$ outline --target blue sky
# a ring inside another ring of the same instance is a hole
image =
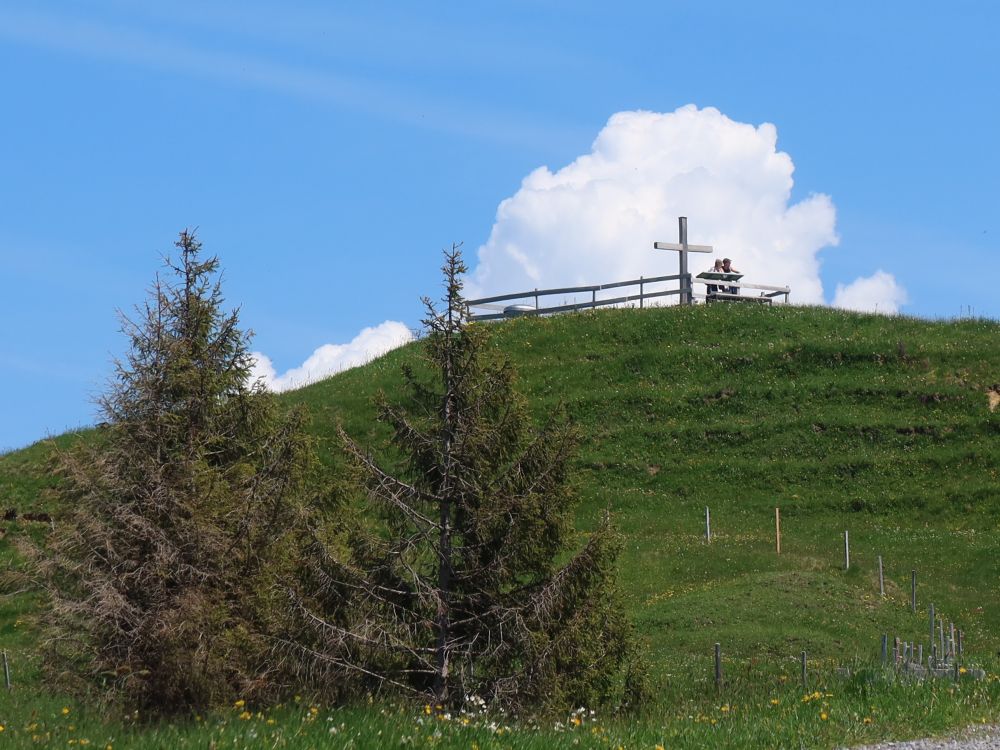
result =
[[[729,182],[738,182],[744,204],[761,190],[779,223],[797,203],[820,211],[807,239],[761,236],[760,247],[802,242],[796,261],[815,265],[816,301],[836,301],[835,289],[883,271],[897,294],[888,307],[924,317],[1000,316],[991,269],[997,250],[1000,159],[995,136],[1000,113],[999,6],[983,2],[655,2],[366,3],[362,4],[83,0],[68,2],[0,0],[0,63],[5,88],[0,110],[0,389],[3,411],[0,451],[94,421],[93,397],[102,391],[123,343],[114,311],[139,303],[180,229],[196,226],[207,251],[221,256],[225,292],[277,374],[299,367],[322,345],[333,359],[365,328],[391,321],[418,327],[421,295],[437,293],[441,248],[463,240],[472,266],[513,242],[544,266],[546,233],[497,215],[500,203],[589,228],[578,201],[555,213],[524,180],[543,165],[539,185],[574,179],[646,128],[661,128],[649,149],[694,132],[688,149],[723,177],[704,188],[725,215]],[[781,175],[726,167],[728,135],[770,155],[764,122],[776,127],[777,148],[795,164],[790,195],[782,199]],[[580,265],[593,283],[613,280],[619,270],[604,248],[582,250]],[[736,258],[764,258],[734,246],[739,231],[717,217],[699,226]],[[605,218],[645,254],[650,225],[633,233],[610,201]],[[611,128],[609,117],[639,111],[668,115]],[[623,160],[590,181],[620,181],[632,162]],[[693,130],[676,129],[676,110],[695,104]],[[708,120],[719,124],[721,141],[704,141],[699,134]],[[663,155],[638,191],[674,165]],[[675,268],[649,251],[648,275]],[[676,226],[674,207],[667,191],[663,227]],[[700,242],[698,216],[690,211],[691,242]],[[513,271],[491,277],[498,293],[504,280],[521,278]],[[647,268],[640,253],[628,268]]]

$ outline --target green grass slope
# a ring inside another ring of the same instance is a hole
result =
[[[581,499],[580,536],[609,508],[627,539],[620,572],[630,608],[647,643],[658,688],[668,703],[709,687],[712,646],[722,643],[729,679],[751,681],[796,673],[799,652],[807,650],[814,664],[845,664],[875,655],[882,632],[927,642],[927,604],[966,631],[969,657],[987,659],[1000,649],[1000,408],[991,412],[988,393],[1000,380],[1000,324],[987,321],[930,322],[812,308],[718,305],[707,307],[623,310],[510,321],[492,326],[492,345],[512,359],[519,373],[519,386],[540,421],[562,402],[583,434],[575,474]],[[322,460],[328,468],[338,464],[333,433],[338,420],[357,438],[377,448],[387,434],[373,419],[372,397],[381,389],[391,398],[400,393],[402,364],[420,365],[418,342],[354,370],[284,396],[309,408]],[[0,507],[35,508],[49,478],[44,443],[0,457]],[[0,636],[8,646],[29,647],[14,625],[20,605],[8,603],[0,612]],[[910,613],[910,570],[918,571],[918,613]],[[885,562],[887,597],[879,597],[876,561],[880,554]],[[774,507],[782,513],[782,552],[774,551]],[[851,568],[844,571],[843,531],[851,532]],[[704,540],[704,507],[711,509],[713,541]],[[9,539],[3,539],[0,552],[9,556]]]
[[[494,345],[518,366],[520,386],[540,418],[563,402],[585,437],[576,463],[584,529],[609,507],[628,540],[621,573],[637,622],[661,665],[677,654],[706,654],[718,640],[734,658],[794,657],[803,649],[833,659],[874,652],[882,631],[913,639],[925,634],[928,602],[968,631],[970,648],[990,652],[1000,646],[1000,482],[1000,411],[990,412],[988,392],[1000,379],[1000,325],[987,321],[935,322],[808,308],[715,305],[710,307],[628,310],[511,321],[494,326]],[[381,388],[392,398],[403,362],[417,360],[415,345],[360,368],[287,396],[310,407],[321,446],[333,446],[332,429],[339,417],[349,432],[376,445],[385,437],[372,420],[371,397]],[[918,571],[918,617],[909,612],[910,574]],[[782,512],[782,554],[774,553],[774,507]],[[877,558],[885,564],[887,599],[878,597]],[[843,531],[851,533],[851,569],[843,571]],[[713,542],[704,543],[704,507],[711,507]]]

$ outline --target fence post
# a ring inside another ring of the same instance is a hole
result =
[[[714,646],[715,668],[715,681],[717,690],[721,691],[722,685],[722,672],[721,649],[721,643],[715,643]]]
[[[878,571],[880,594],[881,597],[885,597],[884,584],[883,557],[880,554],[878,557]]]
[[[643,309],[644,305],[644,285],[643,278],[645,277],[640,276],[640,295],[639,299],[640,303],[640,309]]]
[[[849,539],[849,535],[848,530],[844,530],[844,545],[845,565],[844,563],[845,571],[849,570],[850,564],[850,556]]]
[[[930,642],[933,646],[935,639],[935,608],[932,601],[929,606],[929,626],[930,624],[929,633]]]
[[[780,555],[781,551],[781,539],[780,516],[780,508],[776,507],[775,510],[775,518],[776,540],[776,554]]]
[[[6,689],[9,691],[12,689],[9,667],[7,652],[6,650],[3,650],[2,655],[4,676]]]
[[[917,589],[917,570],[911,570],[911,607],[912,613],[916,614],[917,608],[917,597],[916,593]]]
[[[807,666],[807,652],[803,650],[801,653],[801,674],[802,686],[804,690],[808,689]]]
[[[539,301],[538,288],[535,288],[535,297],[534,295],[535,303],[535,307],[536,313],[539,308]]]
[[[709,506],[705,506],[705,528],[706,542],[709,543],[711,542],[711,534],[710,513]]]
[[[881,660],[883,667],[887,665],[888,657],[888,634],[883,634],[881,638]]]

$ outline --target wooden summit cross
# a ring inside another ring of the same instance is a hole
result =
[[[654,242],[654,249],[679,251],[679,273],[681,277],[681,282],[680,304],[692,304],[692,284],[688,270],[687,253],[692,252],[709,253],[713,252],[714,247],[703,245],[688,245],[687,240],[687,217],[679,217],[679,243]]]

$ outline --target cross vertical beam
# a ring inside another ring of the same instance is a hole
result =
[[[683,248],[679,253],[679,273],[682,277],[681,282],[680,304],[684,305],[691,304],[692,300],[692,284],[690,280],[688,272],[687,231],[687,217],[678,217],[679,227],[679,243]]]

